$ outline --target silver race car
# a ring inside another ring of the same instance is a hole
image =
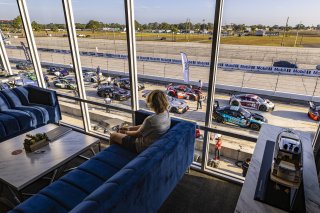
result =
[[[231,95],[230,99],[229,104],[233,106],[241,106],[246,108],[255,109],[261,111],[273,111],[275,107],[274,103],[267,99],[264,99],[254,94],[240,94],[238,95]]]

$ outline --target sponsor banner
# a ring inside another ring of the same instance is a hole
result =
[[[256,72],[267,73],[277,73],[293,75],[314,76],[320,76],[320,72],[317,70],[297,69],[293,68],[275,67],[269,66],[262,66],[242,64],[222,63],[218,63],[218,68],[229,70],[239,70]],[[137,56],[137,61],[155,62],[160,63],[179,64],[183,63],[182,60],[177,59],[163,58],[155,57],[141,56]],[[80,54],[82,56],[90,56],[110,58],[119,59],[127,59],[127,55],[117,54],[104,53],[92,52],[81,51]],[[190,65],[191,66],[210,67],[210,62],[200,61],[188,61],[188,69]],[[64,50],[45,48],[38,48],[39,51],[51,52],[63,54],[70,54],[70,50]],[[22,49],[22,46],[14,46],[10,45],[5,48],[16,49]]]
[[[184,53],[182,52],[180,53],[182,58],[181,62],[182,60],[182,64],[183,78],[185,83],[189,83],[189,63],[187,57],[188,56]]]

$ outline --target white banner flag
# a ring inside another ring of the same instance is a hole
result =
[[[185,83],[189,83],[189,63],[187,57],[187,55],[185,53],[181,52],[182,62],[183,74],[183,78]]]

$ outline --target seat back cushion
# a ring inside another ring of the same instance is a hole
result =
[[[8,89],[1,91],[2,95],[3,93],[4,95],[7,99],[9,103],[11,106],[12,107],[18,107],[22,105],[22,103],[19,98],[12,90]]]
[[[19,97],[23,105],[29,105],[28,92],[29,94],[28,90],[21,86],[19,87],[17,87],[12,90],[19,96]]]
[[[6,110],[9,109],[9,104],[7,100],[3,94],[1,92],[0,94],[0,111]]]

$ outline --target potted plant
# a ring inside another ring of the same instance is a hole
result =
[[[38,133],[34,135],[28,134],[26,135],[26,139],[24,141],[24,147],[27,153],[28,152],[32,152],[39,149],[44,146],[48,145],[48,138],[46,134],[47,133]]]

